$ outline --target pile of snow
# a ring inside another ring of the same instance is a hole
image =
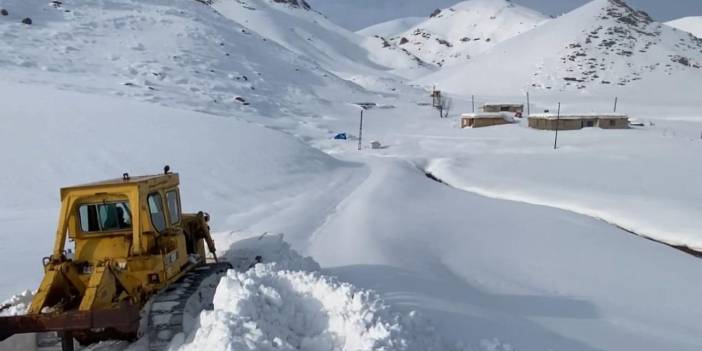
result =
[[[431,17],[399,34],[393,36],[388,40],[424,60],[442,66],[463,63],[475,56],[488,50],[503,41],[530,30],[545,22],[547,18],[542,14],[514,3],[510,0],[469,0],[457,4],[445,9],[434,12]]]
[[[439,337],[431,322],[415,312],[397,313],[374,291],[363,289],[321,273],[319,264],[311,258],[302,256],[283,240],[283,235],[262,235],[240,240],[237,233],[215,234],[218,244],[229,247],[223,258],[235,265],[221,281],[214,296],[214,310],[201,313],[198,323],[185,338],[182,334],[172,342],[172,349],[186,350],[283,350],[348,351],[365,350],[412,351],[451,350]],[[250,262],[251,256],[260,258]]]
[[[624,93],[630,96],[651,97],[670,91],[679,91],[688,97],[692,96],[691,89],[679,88],[693,86],[702,79],[702,41],[686,33],[675,30],[654,20],[646,13],[632,8],[622,0],[595,0],[571,12],[497,45],[493,49],[477,58],[469,65],[449,67],[418,81],[428,86],[436,84],[444,90],[466,95],[486,95],[523,94],[524,90],[559,91],[578,92],[582,94],[607,93],[613,97],[615,93]]]
[[[25,314],[29,307],[34,295],[29,289],[19,294],[13,296],[6,301],[0,303],[0,317],[5,316],[12,316]]]
[[[691,33],[692,34],[699,38],[702,38],[702,16],[690,16],[667,22],[666,24],[674,28]]]
[[[356,351],[361,350],[416,351],[449,350],[436,336],[432,326],[415,313],[401,314],[393,313],[377,294],[317,273],[280,270],[276,264],[258,264],[249,271],[242,273],[231,269],[221,282],[214,297],[214,311],[204,311],[200,317],[199,326],[179,350],[260,350]]]

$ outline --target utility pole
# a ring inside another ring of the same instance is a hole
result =
[[[559,101],[558,105],[558,109],[556,123],[556,127],[554,145],[554,150],[558,149],[557,148],[558,136],[559,126],[560,116],[561,104]]]
[[[472,113],[475,113],[475,97],[476,96],[472,95]]]
[[[530,95],[528,91],[526,92],[527,102],[527,116],[530,116]]]
[[[615,113],[617,112],[618,98],[619,97],[615,97],[614,107],[614,111]]]
[[[364,110],[362,107],[360,117],[359,134],[358,151],[362,150],[362,141],[363,123],[363,114]]]

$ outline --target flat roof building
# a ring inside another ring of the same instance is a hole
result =
[[[625,129],[629,128],[629,120],[628,115],[624,114],[609,113],[601,114],[594,113],[588,114],[564,114],[559,116],[555,114],[547,113],[542,114],[533,114],[529,116],[528,123],[530,128],[545,130],[577,130],[589,127],[598,127],[604,129]]]
[[[509,113],[501,113],[475,113],[463,114],[461,117],[461,128],[476,128],[492,126],[506,124],[514,123],[513,114]]]
[[[483,112],[491,113],[502,112],[511,112],[521,114],[524,112],[524,104],[512,103],[486,103],[481,108]]]

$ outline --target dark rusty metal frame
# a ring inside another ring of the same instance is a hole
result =
[[[88,332],[92,329],[111,329],[121,333],[127,334],[132,333],[136,334],[139,328],[140,310],[135,306],[128,304],[116,309],[106,310],[82,311],[71,311],[55,314],[22,315],[18,316],[0,317],[0,341],[4,340],[16,334],[47,332],[55,331],[58,332],[79,332],[83,331]]]

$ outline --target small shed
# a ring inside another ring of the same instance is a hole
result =
[[[484,127],[507,124],[514,122],[513,115],[509,113],[501,113],[475,113],[463,114],[461,117],[461,128],[477,128]]]
[[[482,111],[488,113],[507,112],[511,112],[519,114],[523,114],[524,110],[524,104],[514,103],[487,103],[482,106]]]
[[[612,113],[602,114],[564,114],[559,116],[555,114],[547,113],[542,114],[532,114],[529,118],[529,128],[544,130],[577,130],[590,127],[598,127],[604,129],[625,129],[629,128],[629,117],[625,114],[616,114]]]

